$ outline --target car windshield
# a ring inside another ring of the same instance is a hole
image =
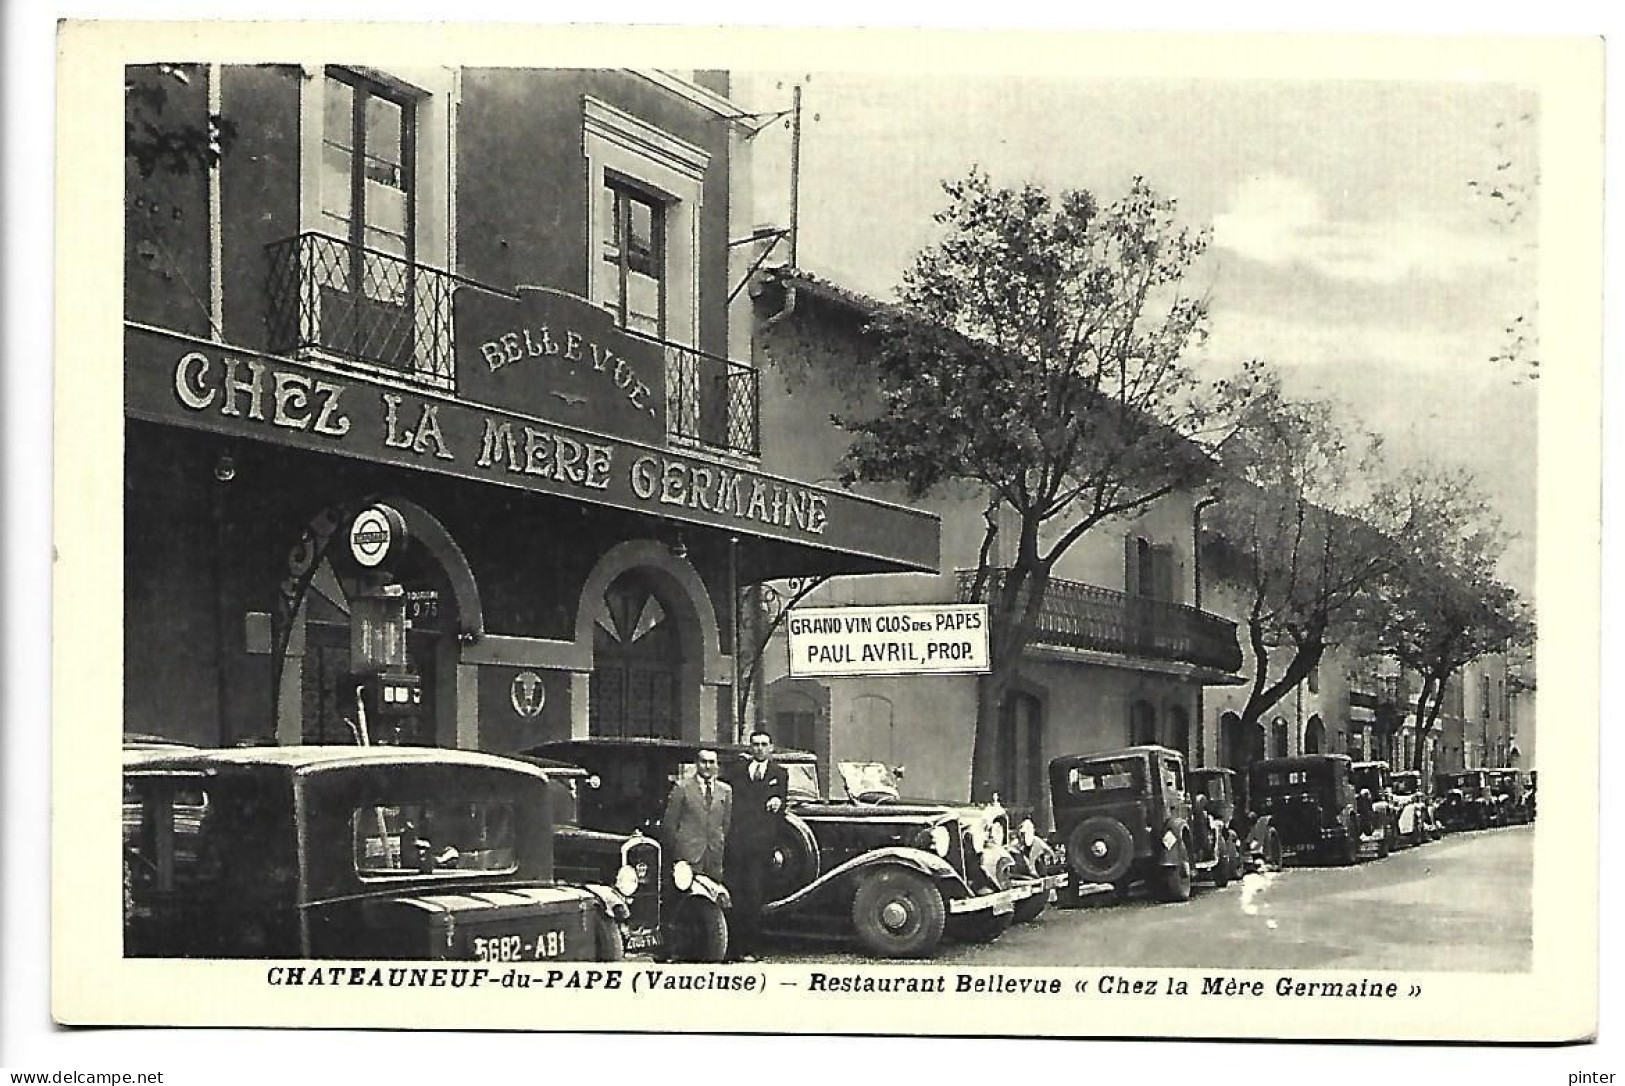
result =
[[[1126,758],[1096,761],[1075,765],[1068,770],[1067,787],[1069,792],[1073,794],[1119,791],[1135,791],[1143,787],[1145,773],[1143,760],[1135,758]]]
[[[1353,769],[1353,779],[1357,788],[1370,790],[1374,794],[1383,790],[1382,774],[1380,768],[1375,766],[1361,767]]]
[[[788,778],[788,793],[792,798],[815,800],[821,798],[816,765],[809,763],[791,763],[786,766]]]
[[[847,796],[855,799],[877,797],[898,798],[899,791],[896,781],[889,767],[879,762],[840,762],[838,767]]]
[[[1392,780],[1392,787],[1395,793],[1407,796],[1417,794],[1420,789],[1420,780],[1417,775],[1408,773],[1395,774]]]
[[[1459,788],[1465,795],[1472,796],[1478,795],[1480,791],[1480,778],[1475,774],[1467,773],[1445,774],[1441,779],[1443,792]]]
[[[1198,792],[1207,796],[1211,801],[1222,802],[1227,798],[1227,792],[1225,778],[1220,774],[1205,774],[1198,776],[1193,774],[1191,780],[1193,792]]]
[[[510,873],[517,869],[516,820],[513,805],[503,802],[438,800],[408,804],[365,806],[352,812],[353,856],[357,873],[363,877],[385,877],[453,871],[459,873]]]

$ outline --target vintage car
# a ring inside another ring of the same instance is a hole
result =
[[[1445,829],[1453,831],[1486,828],[1490,823],[1491,806],[1487,775],[1483,769],[1476,769],[1436,774],[1435,780],[1436,816]]]
[[[1418,770],[1395,771],[1391,778],[1392,800],[1395,810],[1395,824],[1401,843],[1417,845],[1438,837],[1441,832],[1433,813],[1433,803],[1423,790],[1422,775]]]
[[[562,885],[556,878],[548,777],[535,767],[497,756],[451,749],[289,746],[217,750],[130,750],[124,756],[125,955],[133,957],[541,960],[616,960],[622,957],[626,901],[609,885]]]
[[[1254,820],[1239,797],[1241,779],[1233,768],[1191,767],[1187,773],[1187,786],[1194,812],[1201,808],[1227,829],[1227,849],[1231,878],[1239,878],[1249,866],[1281,867],[1282,855],[1279,833],[1274,832],[1268,819]]]
[[[1035,892],[1016,905],[1014,923],[1030,923],[1044,912],[1054,893],[1067,885],[1069,878],[1057,853],[1040,835],[1031,819],[1025,819],[1012,831],[1009,813],[997,800],[985,805],[955,804],[938,800],[901,797],[899,782],[904,769],[872,761],[841,761],[836,764],[836,775],[845,798],[856,804],[907,805],[914,807],[936,807],[945,811],[956,810],[987,825],[991,843],[1008,850],[1016,863],[1015,882],[1034,885]]]
[[[1354,762],[1351,767],[1357,794],[1357,804],[1363,818],[1368,810],[1371,822],[1381,830],[1382,839],[1379,843],[1378,858],[1385,857],[1400,845],[1401,840],[1397,821],[1398,807],[1393,798],[1391,766],[1385,760]]]
[[[1489,770],[1487,783],[1492,803],[1491,820],[1493,824],[1501,825],[1524,824],[1530,820],[1528,797],[1521,773],[1515,769]]]
[[[860,788],[858,802],[847,784],[845,798],[826,798],[820,790],[816,759],[810,754],[780,751],[773,756],[789,771],[789,800],[767,881],[766,926],[789,931],[854,932],[868,951],[886,958],[907,958],[931,956],[945,936],[964,941],[989,941],[1013,924],[1016,908],[1029,898],[1046,892],[1044,880],[1019,877],[1019,864],[1000,836],[1008,831],[1001,808],[884,801]],[[745,772],[742,759],[730,769],[735,775]]]
[[[1062,756],[1049,764],[1052,806],[1057,838],[1063,843],[1072,881],[1068,898],[1075,903],[1088,884],[1106,884],[1123,894],[1135,882],[1147,882],[1155,896],[1167,902],[1188,900],[1194,879],[1202,877],[1221,887],[1229,882],[1235,865],[1227,850],[1229,837],[1225,827],[1204,810],[1201,819],[1194,817],[1186,787],[1183,755],[1161,746],[1139,746],[1097,754]]]
[[[697,872],[687,862],[665,858],[661,822],[672,786],[695,771],[694,761],[702,744],[672,739],[633,737],[596,737],[547,742],[522,753],[556,775],[561,763],[575,767],[574,812],[559,832],[560,863],[572,870],[607,869],[616,854],[624,854],[639,876],[638,891],[632,898],[627,948],[678,961],[717,962],[726,959],[728,944],[727,914],[732,900],[724,884]],[[723,745],[711,747],[726,759],[745,749]]]
[[[636,830],[627,835],[584,828],[581,813],[584,805],[590,808],[593,794],[602,786],[600,777],[575,764],[553,759],[510,754],[543,770],[551,783],[556,877],[565,882],[612,884],[626,898],[629,914],[623,927],[625,948],[630,953],[647,953],[679,960],[719,961],[725,952],[726,923],[720,916],[714,926],[695,916],[692,924],[675,931],[662,924],[662,905],[667,887],[662,886],[662,847],[659,841]],[[717,945],[713,953],[706,950],[707,935],[720,929],[709,941]]]
[[[1352,760],[1344,755],[1312,755],[1297,757],[1266,759],[1254,763],[1249,770],[1249,800],[1254,816],[1269,817],[1280,838],[1284,856],[1327,858],[1344,865],[1357,862],[1363,846],[1372,845],[1380,855],[1386,855],[1387,829],[1378,819],[1373,796],[1362,796],[1354,781]]]

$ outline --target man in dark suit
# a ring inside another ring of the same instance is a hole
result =
[[[731,820],[732,790],[729,784],[718,779],[719,761],[717,753],[711,750],[699,750],[696,757],[696,773],[672,787],[661,824],[665,846],[672,861],[685,860],[698,872],[720,882],[724,881],[724,854]]]
[[[728,840],[729,887],[733,901],[730,924],[730,946],[741,961],[753,961],[757,951],[766,877],[782,820],[788,791],[788,773],[784,767],[772,759],[773,743],[769,734],[758,731],[750,737],[750,760],[735,780],[733,818]]]

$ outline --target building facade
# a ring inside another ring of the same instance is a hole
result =
[[[346,65],[168,66],[129,69],[131,122],[184,127],[224,115],[237,132],[216,166],[145,171],[127,154],[124,539],[125,729],[200,743],[397,741],[509,750],[548,739],[591,734],[735,736],[739,600],[750,584],[775,578],[938,570],[938,525],[930,515],[837,491],[773,455],[763,389],[748,358],[752,316],[737,291],[751,254],[729,242],[751,223],[748,119],[728,98],[727,73],[438,68],[386,71]]]
[[[1184,751],[1193,764],[1208,760],[1200,728],[1205,686],[1234,682],[1240,659],[1234,624],[1198,607],[1197,494],[1175,493],[1133,516],[1101,524],[1078,541],[1058,562],[1017,681],[1001,712],[995,780],[974,783],[970,777],[980,681],[973,675],[879,678],[790,678],[782,633],[766,642],[760,717],[782,742],[812,748],[832,760],[873,760],[906,767],[905,792],[951,799],[995,791],[1012,810],[1031,811],[1042,825],[1048,817],[1047,764],[1055,756],[1156,742]],[[788,471],[794,464],[833,480],[852,436],[827,420],[872,409],[874,388],[852,363],[864,357],[863,328],[878,303],[801,272],[778,268],[756,282],[757,350],[763,385],[764,427],[781,438],[764,456],[763,467]],[[949,486],[915,504],[941,517],[942,565],[940,573],[834,579],[803,598],[805,606],[970,602],[986,524],[987,496],[977,486]],[[1005,523],[987,554],[994,571],[1007,566],[1016,526]],[[902,502],[906,495],[876,487],[882,498]]]

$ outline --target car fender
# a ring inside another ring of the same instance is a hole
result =
[[[731,895],[724,885],[708,876],[696,872],[692,884],[688,890],[681,893],[709,900],[724,909],[731,909]]]
[[[952,892],[948,896],[971,896],[973,892],[953,866],[932,852],[905,846],[890,846],[867,852],[823,873],[819,877],[785,898],[763,905],[764,915],[791,909],[818,895],[835,883],[859,872],[880,867],[902,868],[924,875],[939,883],[950,882]]]
[[[594,896],[610,918],[618,922],[627,920],[630,914],[627,900],[614,887],[598,884],[582,884],[579,888]]]

